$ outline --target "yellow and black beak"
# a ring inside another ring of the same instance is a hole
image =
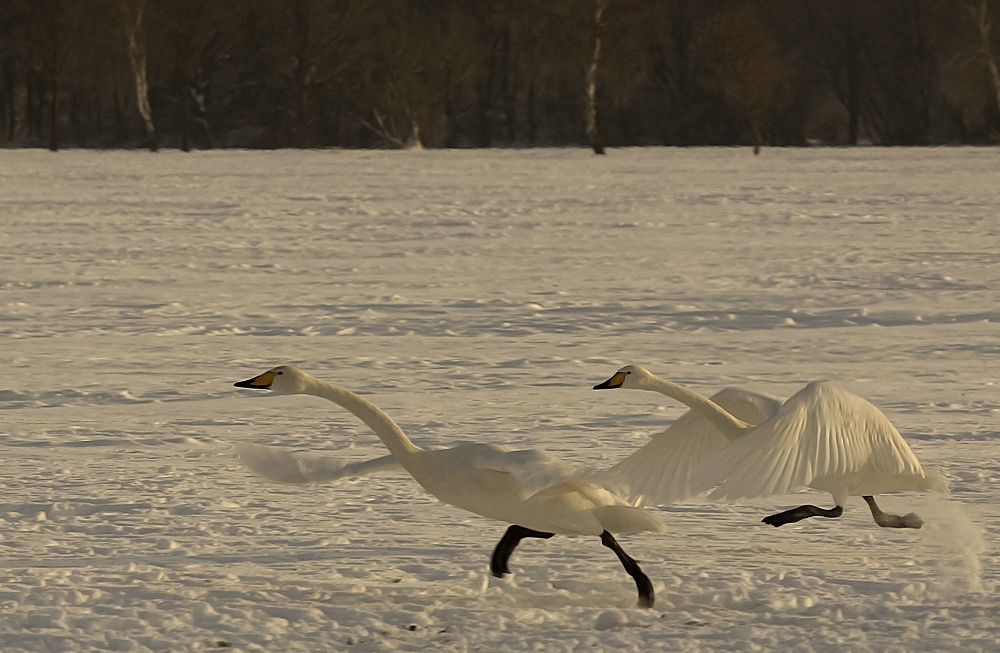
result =
[[[269,389],[276,375],[275,373],[269,371],[247,380],[234,383],[234,387],[247,388]]]
[[[617,372],[605,382],[596,385],[592,388],[596,390],[603,389],[613,389],[621,387],[625,380],[626,376],[626,372]]]

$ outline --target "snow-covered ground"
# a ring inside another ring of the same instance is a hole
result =
[[[997,536],[1000,532],[1000,194],[998,149],[788,149],[753,155],[746,149],[636,149],[597,157],[584,150],[375,152],[0,152],[0,337],[0,651],[127,650],[359,651],[580,650],[980,651],[1000,648]],[[684,408],[656,394],[590,390],[628,361],[707,394],[729,385],[787,397],[809,380],[829,378],[868,398],[891,418],[924,463],[940,466],[952,482],[952,498],[904,492],[880,499],[886,511],[919,513],[927,523],[921,531],[880,529],[857,498],[839,520],[814,519],[774,530],[761,517],[802,502],[793,495],[733,506],[689,502],[660,510],[669,533],[619,537],[656,585],[656,607],[635,609],[635,586],[598,538],[526,539],[511,561],[513,576],[501,581],[488,576],[487,557],[507,526],[440,504],[400,472],[311,487],[268,484],[240,465],[234,446],[251,442],[357,461],[384,454],[382,444],[352,416],[323,400],[238,390],[231,384],[285,362],[370,397],[424,447],[467,439],[549,450],[576,464],[604,467],[626,455],[681,414]]]

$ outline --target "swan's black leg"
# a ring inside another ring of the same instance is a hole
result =
[[[831,518],[836,518],[841,516],[843,512],[843,506],[836,506],[831,509],[826,509],[811,505],[803,505],[796,508],[766,517],[762,521],[767,524],[777,527],[790,523],[797,522],[810,517],[819,516]]]
[[[553,537],[554,533],[541,532],[515,525],[511,525],[507,530],[495,549],[492,555],[490,568],[493,575],[498,578],[510,572],[507,562],[516,547],[521,540],[527,537],[546,539]]]
[[[652,607],[655,600],[654,590],[651,582],[633,558],[624,552],[611,533],[605,530],[601,535],[602,544],[615,552],[628,574],[634,578],[639,593],[638,606],[644,608]]]
[[[914,528],[919,529],[923,525],[923,521],[919,516],[912,512],[904,516],[900,516],[886,513],[881,510],[876,503],[873,496],[863,496],[863,498],[868,504],[875,522],[881,527],[902,528]]]

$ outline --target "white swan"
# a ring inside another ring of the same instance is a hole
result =
[[[700,487],[704,489],[717,485],[708,498],[716,500],[729,500],[787,493],[804,486],[831,493],[835,506],[829,510],[806,504],[765,518],[763,522],[777,527],[813,516],[840,517],[848,496],[863,496],[879,527],[920,528],[923,522],[915,513],[899,516],[881,512],[873,496],[891,491],[926,490],[948,495],[948,482],[937,468],[922,466],[888,418],[865,399],[827,382],[812,382],[755,425],[740,420],[715,403],[683,387],[656,376],[638,365],[627,365],[594,389],[629,388],[661,392],[697,410],[732,442],[692,473],[703,476]]]
[[[634,506],[594,479],[582,475],[572,466],[547,453],[529,450],[515,451],[489,444],[464,443],[448,449],[425,450],[412,443],[395,422],[375,405],[353,393],[318,380],[291,366],[278,366],[254,378],[234,384],[243,388],[267,388],[283,394],[308,394],[324,398],[341,406],[363,421],[383,442],[395,458],[418,483],[441,501],[480,515],[512,524],[498,544],[491,559],[491,572],[499,577],[508,572],[507,562],[516,545],[526,537],[548,538],[556,534],[599,535],[603,544],[614,551],[637,585],[640,607],[651,607],[655,601],[652,584],[636,562],[624,552],[611,533],[645,532],[665,532],[664,524],[652,514]]]

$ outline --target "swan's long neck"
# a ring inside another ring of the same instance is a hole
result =
[[[676,400],[699,412],[710,421],[728,438],[732,441],[752,426],[737,418],[709,399],[680,385],[651,374],[645,389],[659,392]]]
[[[310,384],[304,393],[321,397],[340,405],[365,423],[382,441],[395,458],[405,467],[415,454],[423,450],[412,442],[392,419],[374,404],[351,392],[312,378]]]

